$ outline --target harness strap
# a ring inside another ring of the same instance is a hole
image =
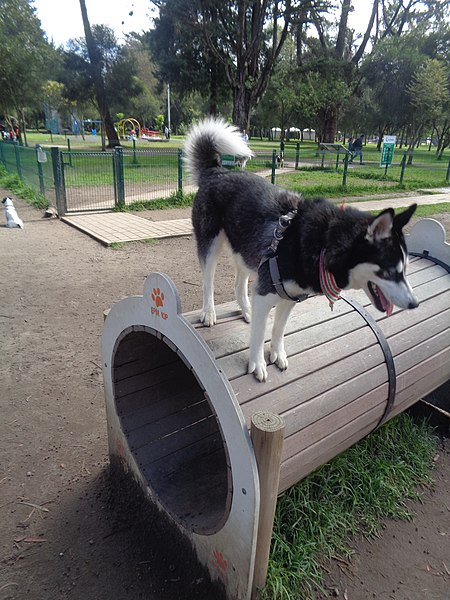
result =
[[[280,297],[284,299],[288,299],[297,302],[302,302],[308,298],[308,294],[306,293],[295,297],[291,296],[287,293],[281,280],[278,264],[277,257],[273,256],[269,258],[269,269],[273,285],[277,293]]]

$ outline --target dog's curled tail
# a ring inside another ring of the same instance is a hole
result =
[[[227,123],[223,120],[211,118],[206,118],[191,128],[184,146],[184,161],[193,182],[198,183],[202,172],[211,167],[218,167],[221,163],[221,155],[226,154],[235,156],[237,158],[246,160],[254,155],[236,127]]]

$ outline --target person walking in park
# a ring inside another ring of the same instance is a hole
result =
[[[361,165],[364,164],[363,161],[363,153],[362,155],[363,142],[364,134],[361,134],[361,135],[357,137],[355,141],[353,143],[353,154],[349,162],[352,163],[354,159],[358,156],[359,156]]]

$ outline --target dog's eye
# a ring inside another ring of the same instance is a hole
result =
[[[380,269],[377,274],[381,279],[391,280],[397,278],[398,274],[395,268],[391,268],[387,269]]]

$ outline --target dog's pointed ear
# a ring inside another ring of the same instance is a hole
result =
[[[394,211],[391,207],[382,211],[369,225],[367,229],[366,238],[369,242],[373,242],[380,241],[389,237],[391,233],[394,221]]]
[[[416,202],[404,211],[398,214],[394,218],[394,227],[397,231],[401,231],[405,225],[409,222],[417,207]]]

